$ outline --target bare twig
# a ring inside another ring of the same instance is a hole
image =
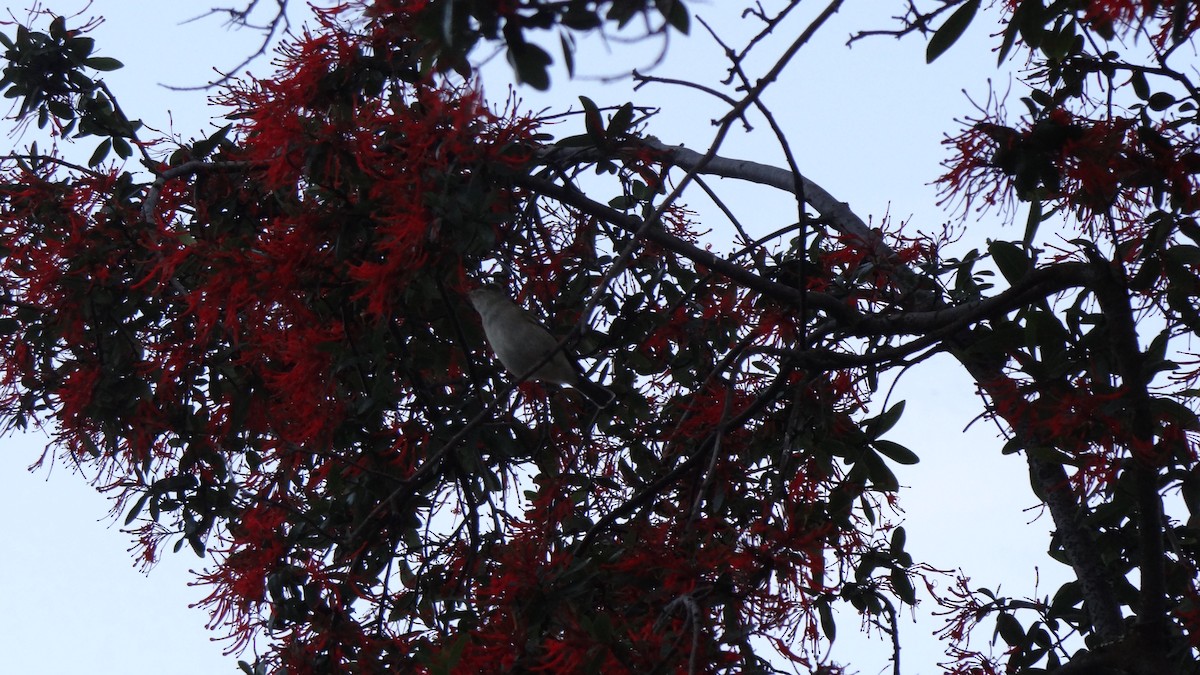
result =
[[[161,85],[168,89],[178,91],[192,91],[210,89],[227,83],[251,63],[265,54],[278,33],[287,31],[290,27],[290,21],[287,15],[288,0],[274,0],[277,7],[275,14],[264,24],[252,24],[249,18],[261,0],[249,0],[248,4],[241,8],[227,7],[215,7],[185,22],[190,23],[213,15],[228,15],[226,25],[238,28],[248,28],[264,32],[262,40],[257,48],[234,67],[215,80],[202,85],[187,86]]]

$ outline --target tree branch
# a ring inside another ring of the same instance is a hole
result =
[[[924,299],[927,311],[863,318],[864,334],[894,329],[917,332],[934,330],[939,318],[962,313],[952,324],[961,329],[946,340],[948,350],[966,369],[983,391],[995,400],[996,393],[989,384],[1001,381],[1003,364],[983,363],[969,351],[972,336],[966,331],[970,324],[1026,301],[1044,284],[1059,291],[1075,286],[1090,287],[1096,283],[1095,272],[1073,263],[1070,267],[1059,265],[1035,270],[1003,293],[975,304],[948,307],[940,296]],[[1119,639],[1124,631],[1120,607],[1113,594],[1110,578],[1084,527],[1084,509],[1072,491],[1063,489],[1068,479],[1063,467],[1025,452],[1031,476],[1043,494],[1068,559],[1081,585],[1086,607],[1097,635],[1107,641]],[[701,165],[702,155],[681,146],[670,146],[651,140],[646,144],[662,152],[676,165],[689,170],[699,166],[699,172],[752,182],[791,192],[798,181],[792,172],[755,162],[714,157]],[[801,177],[805,200],[839,232],[873,242],[879,248],[887,250],[886,244],[872,237],[871,228],[848,207],[811,180]],[[922,277],[897,262],[897,269],[908,271],[901,279],[913,284]],[[1014,420],[1007,420],[1019,437],[1021,432]]]
[[[966,329],[972,324],[1014,310],[1034,298],[1046,298],[1070,288],[1090,285],[1093,272],[1085,263],[1061,263],[1031,271],[1027,276],[995,296],[979,301],[956,306],[942,306],[933,310],[897,312],[890,314],[864,314],[841,298],[825,293],[806,291],[765,278],[746,268],[672,235],[658,226],[644,230],[647,240],[777,301],[799,306],[802,297],[807,296],[807,306],[824,311],[841,324],[848,334],[863,337],[881,337],[907,334],[926,335],[933,331]],[[539,194],[559,201],[612,224],[632,234],[641,231],[644,223],[641,219],[595,201],[579,191],[538,177],[521,175],[513,181]],[[729,168],[735,164],[750,165],[755,163],[718,158],[708,165]],[[833,202],[828,193],[806,179],[807,184]],[[755,165],[759,176],[766,175],[761,169],[775,169],[764,165]],[[842,203],[852,222],[861,221]],[[745,178],[740,174],[730,174],[726,177]],[[791,178],[790,172],[775,170]]]
[[[943,298],[929,294],[913,297],[921,304],[914,311],[866,316],[831,295],[807,292],[808,306],[825,311],[851,334],[862,336],[924,333],[927,340],[940,339],[993,401],[999,394],[993,386],[1004,378],[1003,363],[983,362],[970,351],[972,324],[1009,312],[1037,297],[1047,297],[1074,287],[1090,288],[1098,282],[1096,270],[1083,263],[1061,263],[1036,269],[998,295],[970,304],[949,307]],[[1095,632],[1104,641],[1119,640],[1124,631],[1119,602],[1115,599],[1109,574],[1084,527],[1084,508],[1072,491],[1064,488],[1069,480],[1062,466],[1025,452],[1031,476],[1043,495],[1068,559],[1080,583],[1085,604]],[[650,140],[642,142],[663,154],[665,161],[697,174],[721,176],[765,185],[794,194],[802,188],[805,201],[839,232],[870,242],[885,257],[895,259],[894,253],[849,206],[812,181],[780,168],[746,160],[735,160]],[[673,236],[656,226],[645,230],[647,239],[769,297],[800,307],[801,290],[762,278],[746,269]],[[578,191],[536,177],[519,176],[516,183],[605,220],[630,232],[637,232],[644,221],[591,200]],[[901,282],[915,286],[924,277],[896,261]],[[1015,420],[1006,420],[1019,438],[1024,434]],[[553,151],[541,159],[552,161]]]
[[[764,278],[743,267],[672,235],[655,224],[644,229],[645,239],[767,296],[791,304],[799,304],[803,293],[800,289]],[[517,185],[528,188],[536,193],[569,205],[612,224],[632,234],[641,232],[646,221],[595,201],[576,189],[560,185],[549,180],[527,175],[519,175],[513,178]],[[809,306],[823,310],[849,324],[856,322],[859,313],[840,299],[825,293],[807,292]]]
[[[715,156],[702,165],[703,155],[682,146],[669,146],[655,139],[641,141],[648,147],[662,153],[674,165],[689,171],[701,167],[697,173],[736,179],[772,187],[793,194],[797,193],[797,177],[793,172],[777,167],[746,160],[741,160]],[[838,201],[824,188],[803,176],[799,176],[800,190],[806,202],[824,218],[834,223],[841,232],[867,239],[871,236],[871,228],[851,210],[848,204]]]
[[[1143,354],[1139,346],[1135,319],[1130,300],[1130,292],[1120,269],[1093,250],[1091,264],[1099,271],[1095,294],[1107,324],[1114,357],[1126,399],[1130,407],[1131,426],[1134,442],[1128,461],[1137,506],[1138,548],[1141,590],[1138,623],[1142,629],[1140,639],[1154,642],[1141,644],[1149,653],[1162,654],[1167,633],[1166,582],[1163,505],[1158,491],[1154,415],[1148,384],[1148,377],[1143,367]]]

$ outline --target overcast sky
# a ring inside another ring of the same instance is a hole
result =
[[[42,454],[43,437],[7,437],[0,459],[0,504],[9,526],[7,554],[0,556],[0,593],[8,610],[0,614],[0,638],[7,672],[208,675],[235,673],[236,665],[204,629],[207,614],[187,606],[205,595],[204,589],[189,587],[190,571],[206,564],[186,548],[165,558],[147,577],[136,569],[127,550],[132,543],[108,514],[108,503],[83,478],[60,466],[30,474],[24,469]],[[800,55],[787,76],[768,91],[766,100],[787,131],[803,172],[866,218],[888,213],[914,230],[937,232],[948,217],[936,208],[935,179],[944,153],[939,140],[955,128],[953,119],[972,112],[963,89],[978,101],[986,98],[989,75],[1001,90],[1009,87],[1008,75],[996,69],[989,26],[978,25],[941,61],[926,67],[921,40],[870,39],[845,48],[846,37],[857,28],[882,27],[904,1],[871,0],[847,5],[868,8],[842,11]],[[910,553],[940,568],[964,568],[978,587],[1004,583],[1004,592],[1017,596],[1033,592],[1038,564],[1042,577],[1041,595],[1054,592],[1065,571],[1046,557],[1048,519],[1024,510],[1033,503],[1023,459],[1002,456],[996,430],[982,421],[963,431],[982,408],[969,381],[951,365],[934,362],[904,377],[890,400],[908,399],[907,416],[889,437],[910,447],[923,459],[916,467],[898,467]],[[254,50],[257,35],[228,33],[212,18],[180,26],[205,3],[95,0],[87,14],[107,17],[95,34],[99,53],[121,59],[127,68],[104,76],[130,115],[186,138],[216,128],[204,92],[173,93],[161,85],[199,85]],[[698,93],[652,85],[633,95],[636,103],[666,108],[650,130],[664,142],[704,149],[712,135],[711,118],[719,113]],[[675,40],[661,74],[715,82],[721,75],[721,52],[697,26],[691,41]],[[586,80],[565,83],[560,71],[550,96],[521,89],[527,107],[563,109],[585,93],[603,106],[630,99],[621,89]],[[888,672],[887,645],[879,642],[867,659],[854,635],[855,618],[843,615],[834,656],[865,675]],[[929,635],[931,623],[902,625],[906,675],[933,674],[942,651]],[[779,164],[780,156],[762,125],[751,137],[738,131],[726,143],[721,154]],[[741,210],[750,206],[763,212],[762,234],[795,210],[786,199],[773,201],[760,191],[740,191]],[[579,71],[606,75],[647,64],[594,51],[580,56]],[[735,44],[739,19],[726,8],[744,3],[721,0],[724,9],[692,5]],[[968,241],[1021,236],[991,216],[971,223]],[[500,58],[487,71],[486,89],[495,101],[505,98],[507,69]],[[48,0],[43,4],[69,14],[85,3]],[[732,247],[716,224],[710,241],[718,252]],[[260,59],[249,70],[262,76],[270,71],[269,62]],[[23,17],[23,3],[9,3],[10,12]]]

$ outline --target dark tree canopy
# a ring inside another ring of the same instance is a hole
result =
[[[171,547],[204,555],[212,624],[238,653],[258,641],[248,673],[550,673],[854,672],[821,656],[852,613],[893,635],[899,612],[923,599],[942,608],[947,673],[1200,673],[1198,366],[1193,344],[1200,326],[1200,92],[1193,81],[1200,4],[1179,0],[896,0],[893,24],[863,27],[853,39],[925,40],[928,60],[953,58],[966,27],[987,21],[1000,62],[1023,62],[1021,92],[964,110],[961,127],[947,131],[943,206],[976,228],[1019,215],[1021,228],[995,231],[984,251],[859,214],[808,177],[763,97],[843,2],[748,2],[743,17],[758,33],[727,48],[727,72],[662,83],[708,93],[725,107],[709,138],[679,139],[629,102],[580,100],[576,136],[517,106],[483,99],[476,64],[499,49],[521,83],[545,90],[572,71],[577,39],[606,37],[617,54],[629,42],[684,40],[703,4],[677,0],[357,0],[316,4],[314,24],[281,40],[270,77],[231,74],[214,86],[218,132],[180,144],[145,128],[98,76],[122,66],[87,36],[89,23],[38,12],[3,34],[3,87],[17,119],[93,151],[85,163],[33,147],[5,155],[0,180],[0,415],[8,429],[48,428],[56,461],[94,466],[149,562]],[[1005,432],[1005,451],[1027,462],[1033,494],[1055,523],[1048,551],[1073,577],[1045,598],[1010,599],[914,559],[895,517],[901,472],[922,453],[887,438],[904,405],[871,406],[883,383],[938,354],[950,356],[979,388],[979,411]],[[545,323],[616,398],[599,408],[568,388],[514,379],[491,354],[467,293],[496,282]],[[725,222],[706,222],[686,207],[690,199],[726,204],[714,176],[775,189],[794,203],[792,223],[769,232],[724,210]],[[738,158],[728,133],[753,124],[774,135],[785,162],[779,168]],[[717,224],[737,233],[734,242],[704,239]],[[229,14],[249,26],[254,2]],[[269,44],[286,13],[264,27]]]

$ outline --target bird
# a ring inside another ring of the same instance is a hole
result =
[[[569,386],[577,390],[597,407],[606,407],[616,398],[612,391],[586,378],[572,357],[561,348],[557,339],[528,313],[512,301],[504,291],[492,285],[485,285],[469,291],[468,298],[480,316],[486,338],[497,358],[514,377]]]

